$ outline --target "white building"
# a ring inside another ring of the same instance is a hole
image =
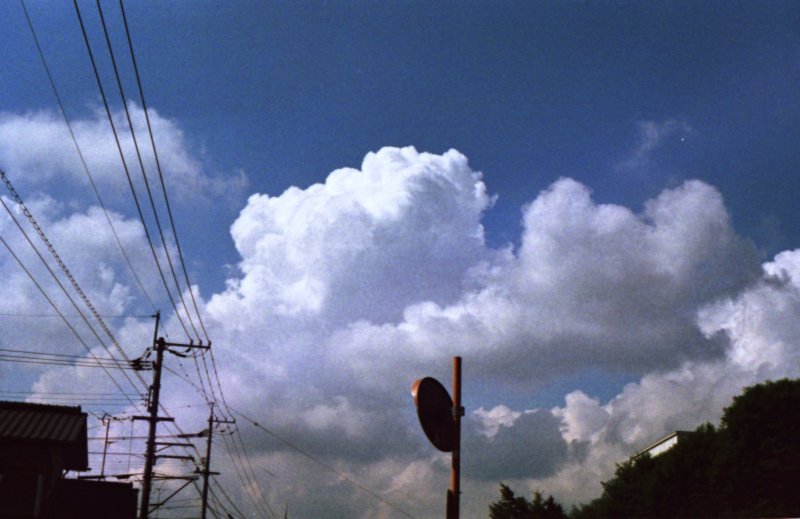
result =
[[[651,458],[652,458],[662,454],[677,445],[681,440],[692,432],[687,431],[676,431],[662,438],[648,447],[640,451],[631,457],[632,461],[648,453]]]

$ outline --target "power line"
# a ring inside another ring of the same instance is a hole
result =
[[[124,248],[114,225],[110,217],[109,212],[100,194],[93,177],[89,169],[70,122],[54,80],[49,68],[24,1],[20,0],[21,5],[23,10],[42,64],[44,68],[51,87],[73,143],[77,152],[84,170],[90,182],[90,184],[103,211],[118,247],[124,258],[137,284],[152,308],[155,309],[155,304],[147,291],[132,264],[130,258]]]
[[[33,25],[24,4],[24,0],[21,0],[22,5],[38,51],[52,88],[55,95],[69,132],[91,184],[113,233],[119,247],[137,283],[152,307],[155,307],[152,299],[142,283],[120,241],[107,210],[89,170],[73,131],[54,81],[48,67],[34,30]],[[76,10],[93,67],[104,102],[107,114],[111,123],[117,145],[127,175],[127,166],[124,160],[119,142],[103,89],[98,77],[95,62],[88,41],[78,7],[79,6],[75,5]],[[129,184],[132,190],[134,198],[152,254],[161,276],[162,282],[167,290],[168,296],[176,313],[178,319],[185,332],[188,334],[173,300],[170,292],[166,285],[162,271],[145,223],[129,175],[128,176]],[[20,262],[20,266],[26,271],[45,297],[49,299],[35,280]],[[68,322],[66,323],[88,350],[88,347]],[[19,259],[9,248],[9,250],[15,257],[19,263]],[[119,387],[116,381],[111,377],[113,382]],[[8,248],[8,244],[3,241],[4,245]],[[66,321],[63,315],[58,315],[63,319]],[[131,442],[128,449],[132,448]],[[133,429],[133,422],[131,425]]]
[[[120,393],[102,392],[61,392],[39,391],[10,391],[0,390],[0,394],[32,395],[61,396],[74,396],[78,397],[83,396],[93,397],[108,396],[120,396]],[[129,394],[125,394],[125,396],[141,398],[144,395]]]
[[[293,443],[272,431],[235,409],[232,409],[234,413],[269,435],[303,456],[317,464],[351,484],[363,492],[382,502],[407,517],[414,518],[409,513],[353,479],[347,475],[337,470],[313,455],[305,451]]]
[[[189,334],[180,312],[177,307],[175,300],[172,296],[172,294],[166,281],[165,275],[158,258],[158,255],[155,251],[155,247],[145,220],[143,214],[142,209],[137,196],[124,154],[122,151],[120,140],[114,123],[114,119],[110,111],[110,107],[99,77],[99,72],[91,48],[85,26],[83,22],[77,1],[74,0],[73,3],[79,22],[83,36],[91,62],[93,71],[100,90],[107,116],[109,120],[117,147],[126,175],[139,216],[141,222],[150,247],[151,253],[158,268],[162,283],[166,290],[176,316],[183,329],[184,333]],[[180,288],[180,282],[178,281],[172,261],[170,257],[169,248],[163,234],[159,219],[158,212],[155,207],[155,203],[151,193],[146,173],[144,171],[144,166],[136,140],[135,132],[127,105],[122,88],[121,83],[116,65],[114,62],[113,49],[111,49],[110,41],[104,19],[103,18],[102,9],[98,0],[97,5],[103,25],[104,32],[111,56],[112,62],[114,65],[114,70],[125,110],[134,143],[142,172],[143,177],[147,190],[156,223],[159,228],[159,232],[170,267],[171,273],[180,297],[186,317],[188,320],[197,337],[197,330],[195,329],[191,314],[183,298],[183,294]],[[154,148],[154,155],[156,155],[156,159],[162,186],[162,191],[165,197],[165,201],[167,205],[167,210],[169,214],[176,246],[177,247],[185,280],[191,296],[195,312],[204,334],[206,340],[209,340],[208,335],[201,317],[194,294],[191,283],[188,277],[188,273],[183,255],[178,239],[174,223],[174,218],[170,207],[162,172],[158,161],[157,152],[155,148],[154,139],[152,133],[152,126],[149,120],[149,115],[143,100],[143,107],[148,125],[148,129],[151,139],[151,143]],[[40,56],[48,74],[48,78],[51,82],[51,87],[53,87],[65,120],[68,124],[68,128],[81,158],[84,163],[83,158],[73,132],[66,117],[64,108],[60,98],[57,93],[54,82],[44,59],[44,56],[38,43],[38,39],[35,38],[35,32],[32,31],[37,44],[37,48],[40,52]],[[202,358],[206,376],[213,398],[216,399],[216,395],[214,389],[214,387],[204,355]],[[127,19],[124,20],[126,27],[126,34],[128,38],[128,42],[132,53],[132,59],[134,59],[132,42],[127,24]],[[195,358],[196,367],[198,370],[198,380],[202,388],[204,389],[203,377],[199,371],[199,366]],[[215,375],[217,378],[217,385],[219,388],[221,398],[224,399],[216,370],[216,365],[215,368]],[[134,64],[136,68],[137,82],[141,93],[141,83],[138,71],[138,67]],[[33,29],[32,24],[26,10],[26,16],[28,19],[31,29]],[[153,307],[152,300],[147,293],[143,291]],[[135,270],[131,269],[134,277],[138,277]],[[209,400],[208,395],[203,391],[205,397],[207,401]],[[90,181],[94,187],[96,187],[92,179],[90,177]],[[105,207],[100,198],[101,207]],[[13,255],[13,250],[8,249]],[[175,426],[180,432],[180,427]],[[110,220],[110,218],[107,213],[107,219]],[[43,295],[47,297],[47,296],[43,291]],[[144,97],[142,93],[142,98],[144,101]],[[66,320],[62,315],[62,319]],[[105,347],[101,340],[100,342]],[[5,245],[9,246],[6,242]],[[47,266],[46,262],[43,263]],[[20,262],[21,266],[24,267]],[[25,7],[23,3],[23,8]]]
[[[31,280],[46,300],[61,317],[64,322],[70,330],[78,339],[92,357],[96,358],[95,354],[73,326],[60,311],[53,301],[46,293],[41,285],[32,274],[4,238],[0,235],[0,241],[6,248],[21,268]],[[107,368],[103,367],[103,370],[120,392],[125,393],[119,384],[114,376],[109,372]],[[133,400],[129,400],[131,405],[135,405]],[[133,383],[128,379],[131,384]]]
[[[216,485],[225,498],[235,511],[243,518],[247,517],[236,505],[221,485],[217,482],[216,478],[212,478],[212,485]],[[214,495],[214,491],[213,486],[211,490],[212,495]]]
[[[235,472],[240,482],[245,489],[248,485],[248,482],[259,490],[259,496],[268,510],[272,510],[270,506],[264,498],[257,480],[251,479],[248,475],[246,468],[236,447],[236,443],[232,440],[233,448],[228,444],[227,435],[222,435],[225,448],[230,458],[233,463]],[[183,376],[179,373],[164,365],[164,369],[183,380],[196,389],[198,388],[187,376]],[[250,500],[252,505],[263,513],[265,512],[248,492],[244,493]],[[250,466],[250,470],[254,478],[256,478],[242,441],[242,450],[245,459]],[[241,442],[241,435],[238,427],[235,427],[233,433],[238,435]],[[271,514],[267,513],[265,515],[269,516]]]
[[[98,322],[111,339],[114,345],[126,361],[130,362],[126,354],[101,318],[97,317],[99,315],[66,266],[30,212],[25,206],[22,200],[7,178],[4,172],[0,168],[0,175],[7,186],[40,237],[45,243],[48,249],[56,259],[63,272],[65,272],[73,287],[86,305],[92,312]],[[108,347],[53,271],[48,263],[30,238],[1,196],[0,203],[3,207],[27,242],[77,312],[86,325],[107,353],[111,355]],[[136,385],[123,370],[124,376],[135,389]],[[140,382],[146,386],[145,382],[139,373],[134,372]],[[60,311],[56,309],[60,315]]]
[[[222,435],[225,448],[233,464],[236,475],[240,482],[244,490],[244,494],[248,499],[254,508],[261,513],[265,513],[258,503],[248,490],[249,485],[247,479],[247,475],[241,460],[237,451],[235,455],[228,443],[227,435]],[[270,514],[264,514],[268,516]]]
[[[127,40],[140,97],[156,165],[173,235],[178,253],[184,276],[198,320],[205,336],[206,340],[210,342],[208,334],[199,311],[189,278],[178,236],[169,199],[153,133],[136,58],[123,1],[119,0],[119,4],[121,12]]]
[[[123,108],[125,113],[134,146],[136,156],[140,167],[140,171],[145,185],[147,194],[153,214],[156,225],[170,269],[180,300],[195,336],[199,339],[199,335],[195,327],[194,323],[183,296],[164,235],[163,230],[147,176],[145,171],[144,162],[141,155],[135,130],[130,114],[120,76],[100,2],[101,1],[97,0],[96,3],[106,43]]]
[[[0,312],[0,317],[9,317],[32,318],[59,318],[59,315],[55,314],[33,313],[20,313]],[[152,315],[122,314],[98,314],[104,318],[135,318],[139,319],[144,318],[152,318]],[[69,317],[79,317],[76,315],[66,315]]]
[[[90,311],[101,328],[111,340],[111,341],[126,362],[130,362],[127,356],[111,331],[106,324],[101,316],[82,289],[38,223],[23,201],[18,193],[2,169],[0,169],[0,178],[7,188],[27,219],[49,251],[86,306]]]
[[[207,340],[209,339],[197,305],[189,278],[179,241],[170,204],[153,134],[136,59],[126,15],[124,11],[124,5],[120,1],[120,6],[125,27],[127,39],[136,77],[154,156],[168,213],[186,284],[191,296],[195,311]],[[137,156],[155,220],[165,251],[172,275],[189,322],[195,332],[193,321],[185,304],[164,237],[163,232],[147,178],[134,128],[131,120],[114,55],[101,6],[99,0],[96,2],[119,90],[132,136]],[[214,387],[204,354],[201,356],[212,397],[216,401]],[[212,353],[212,362],[221,398],[227,410],[227,403],[224,399],[215,360]],[[203,379],[198,370],[198,376],[201,391],[208,402]],[[254,478],[254,472],[245,451],[243,441],[239,438],[251,473]],[[194,358],[195,366],[199,369],[196,358]],[[242,470],[247,476],[247,468]]]
[[[250,459],[247,453],[244,442],[243,442],[240,431],[237,427],[234,431],[231,440],[235,447],[238,439],[240,450],[244,455],[245,462],[244,469],[245,474],[249,481],[251,481],[258,492],[259,501],[264,504],[269,511],[269,514],[274,514],[268,502],[264,498],[263,493],[259,484]],[[249,474],[246,472],[249,468]]]
[[[20,350],[16,349],[0,348],[0,352],[25,354],[34,358],[38,356],[45,357],[54,357],[64,359],[86,360],[85,356],[44,352],[29,350]],[[94,360],[101,361],[107,361],[112,363],[116,366],[121,364],[122,359],[111,358],[95,357]]]
[[[75,367],[105,368],[126,370],[137,369],[130,366],[125,366],[113,363],[70,361],[55,359],[49,359],[0,354],[0,361],[11,363],[19,363]]]
[[[86,48],[89,56],[94,74],[103,102],[107,117],[109,121],[118,151],[123,167],[135,204],[142,225],[154,260],[158,270],[160,277],[176,316],[186,336],[191,337],[181,317],[174,299],[168,285],[151,237],[145,221],[143,213],[123,151],[110,108],[91,47],[77,0],[73,0],[74,7],[81,29]]]
[[[114,406],[129,405],[124,399],[88,401],[81,399],[70,399],[66,400],[62,399],[38,398],[4,397],[4,400],[10,401],[30,403],[56,405],[70,405],[88,407],[94,407],[99,406],[103,407],[108,406]]]
[[[153,132],[135,53],[130,30],[123,2],[120,0],[119,4],[125,30],[126,37],[147,127],[156,167],[174,239],[187,288],[191,297],[192,303],[200,325],[206,339],[210,346],[210,340],[195,298],[180,244],[171,206]],[[216,401],[217,397],[206,360],[205,350],[201,354],[201,358],[208,382],[212,400]],[[210,351],[211,358],[221,401],[227,411],[227,406],[219,379],[213,351]],[[115,63],[112,50],[100,4],[98,0],[97,4],[106,37],[109,52],[112,56],[112,63]],[[208,401],[196,357],[194,360],[200,382],[201,391]],[[124,104],[124,96],[115,64],[115,72]],[[139,153],[132,125],[131,128],[138,157]],[[145,176],[145,181],[152,205],[153,199]],[[172,263],[168,254],[168,258],[172,269]],[[142,173],[144,177],[144,169],[142,163]],[[230,416],[230,410],[226,413]],[[156,213],[156,222],[158,218]],[[185,307],[188,317],[188,311]],[[155,215],[155,207],[153,209]]]

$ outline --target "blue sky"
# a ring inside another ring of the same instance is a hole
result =
[[[372,2],[335,3],[175,3],[128,6],[148,97],[154,107],[179,120],[192,145],[205,151],[209,166],[223,172],[246,170],[253,191],[277,194],[292,185],[304,186],[319,180],[338,167],[357,166],[366,152],[387,145],[411,145],[434,153],[454,148],[464,151],[500,199],[486,220],[491,242],[498,245],[518,237],[519,207],[558,176],[570,176],[589,183],[599,200],[637,206],[666,186],[688,178],[706,179],[723,192],[739,229],[772,253],[796,242],[791,205],[800,154],[792,144],[798,132],[797,6],[791,2],[666,3],[662,5],[514,2],[461,4],[456,2],[379,4]],[[33,2],[30,8],[43,33],[44,50],[59,53],[51,61],[69,106],[78,113],[98,99],[72,9]],[[23,109],[52,108],[54,103],[17,4],[3,6],[10,30],[3,89],[6,106]],[[645,171],[618,172],[614,167],[636,146],[638,121],[684,120],[693,130],[686,140],[665,143],[654,166]]]
[[[553,407],[564,441],[588,442],[598,454],[587,473],[604,474],[610,457],[646,440],[619,432],[632,402],[691,364],[695,385],[713,362],[738,362],[737,330],[724,319],[721,301],[758,306],[761,261],[791,273],[788,256],[775,256],[800,244],[796,199],[800,188],[800,6],[795,2],[559,2],[187,2],[125,3],[147,101],[163,123],[166,154],[184,175],[172,176],[180,241],[219,338],[222,368],[238,374],[237,364],[269,359],[253,377],[316,373],[339,367],[337,361],[300,370],[301,359],[278,356],[277,338],[237,353],[230,344],[269,332],[302,350],[316,343],[388,366],[405,361],[377,351],[358,356],[364,336],[411,349],[422,341],[473,340],[460,314],[493,315],[486,300],[500,293],[555,320],[534,329],[509,324],[507,340],[464,359],[476,389],[467,397],[495,448],[516,448],[498,437]],[[70,215],[87,213],[95,202],[64,160],[45,144],[37,150],[21,128],[39,115],[56,125],[59,115],[19,3],[0,3],[4,32],[0,80],[0,165],[23,193],[40,203],[45,219],[68,236]],[[71,3],[26,2],[70,118],[100,129],[100,100]],[[341,380],[322,377],[318,393],[309,390],[307,406],[278,398],[274,413],[298,413],[306,421],[277,420],[290,431],[299,426],[309,446],[330,428],[322,409],[375,411]],[[411,217],[386,225],[384,217],[404,206],[383,185],[420,166],[439,180],[409,180],[408,195],[436,225],[419,227]],[[566,496],[582,461],[565,456],[547,473],[508,469],[522,489],[534,483]],[[95,289],[108,306],[130,314],[149,310],[113,258],[99,257],[115,282],[135,295],[120,299],[111,281]],[[724,398],[698,388],[699,415],[679,409],[652,431],[714,418]],[[117,3],[103,3],[127,90],[135,92]],[[402,489],[405,483],[380,480],[381,469],[346,454],[358,421],[330,454],[353,472]],[[106,83],[113,81],[94,4],[80,2]],[[339,179],[356,194],[341,195],[330,173],[341,168],[368,172],[367,153],[409,145],[420,153],[377,153],[369,182],[362,174]],[[109,172],[105,183],[112,209],[126,222],[134,216],[130,201]],[[651,258],[627,237],[681,228],[652,246],[664,255]],[[563,289],[510,296],[518,275]],[[443,194],[431,187],[441,185],[485,185],[486,195]],[[387,461],[387,471],[425,470],[405,453]],[[343,196],[371,214],[370,224],[341,209]],[[441,346],[431,367],[446,376],[451,347]],[[281,461],[281,450],[258,444],[264,465]],[[363,259],[366,289],[334,268],[358,270]],[[625,319],[639,313],[652,319],[627,335]],[[133,337],[148,325],[118,322],[119,334]],[[300,245],[284,250],[262,238],[272,233]],[[781,357],[788,366],[783,376],[796,374],[796,347]],[[563,251],[563,263],[543,255],[528,243]],[[679,271],[662,286],[663,268],[647,270],[662,261]],[[248,410],[259,404],[236,387],[231,390]],[[411,232],[420,232],[419,250],[401,247]],[[535,368],[521,357],[539,357],[555,367]],[[265,321],[231,321],[261,310]],[[480,245],[471,241],[479,224],[486,230]],[[284,488],[273,495],[285,501],[298,494]],[[466,158],[468,167],[445,153],[452,148]],[[76,261],[93,262],[69,243]],[[376,241],[364,246],[360,223]],[[488,497],[494,483],[474,483]],[[343,511],[355,498],[342,490]],[[442,472],[434,460],[425,475]],[[612,419],[600,420],[599,404]],[[373,250],[386,243],[385,258]],[[735,383],[718,394],[736,393]],[[645,338],[655,345],[635,348]]]

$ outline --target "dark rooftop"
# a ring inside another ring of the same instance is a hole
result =
[[[86,445],[87,439],[87,414],[80,407],[48,405],[18,402],[0,401],[0,443],[10,444],[15,443],[30,445],[42,444],[61,445],[65,448],[66,460],[69,464],[63,468],[77,470],[85,470],[87,463]]]

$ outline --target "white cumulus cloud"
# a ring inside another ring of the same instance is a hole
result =
[[[493,202],[484,177],[455,149],[439,155],[408,148],[385,148],[366,156],[360,168],[333,171],[324,182],[275,194],[252,194],[230,231],[241,260],[225,289],[202,301],[227,401],[337,471],[363,482],[420,517],[438,517],[448,469],[446,456],[436,453],[421,433],[408,391],[414,379],[428,375],[446,378],[451,355],[463,355],[466,373],[465,400],[476,403],[464,419],[464,464],[465,510],[483,515],[500,479],[550,492],[571,502],[591,498],[620,461],[666,432],[693,427],[718,417],[724,404],[745,385],[769,378],[797,375],[798,303],[800,252],[784,252],[762,267],[753,245],[736,234],[719,191],[702,181],[688,181],[653,198],[640,210],[594,201],[590,187],[570,179],[558,179],[523,208],[520,246],[494,249],[486,245],[481,219]],[[289,503],[299,517],[390,517],[397,511],[298,454],[282,442],[243,421],[239,424],[255,463],[269,471],[264,486],[272,503]],[[36,209],[59,243],[70,243],[63,254],[105,309],[120,311],[134,306],[132,284],[103,229],[99,209],[73,212],[43,197]],[[581,386],[566,395],[563,406],[545,410],[532,403],[517,410],[503,401],[510,387],[517,396],[590,368],[636,378],[606,403]],[[169,383],[180,387],[164,397],[190,427],[202,428],[206,416],[195,390],[170,374]],[[37,297],[5,256],[0,267],[8,273],[7,296],[33,308]],[[129,319],[115,327],[126,342],[146,344],[150,323]],[[34,386],[42,390],[69,389],[71,378],[43,372]],[[141,227],[115,214],[125,242],[142,244]],[[186,376],[194,379],[193,366],[185,364]],[[175,333],[174,316],[166,324]],[[99,234],[80,232],[91,226]]]

